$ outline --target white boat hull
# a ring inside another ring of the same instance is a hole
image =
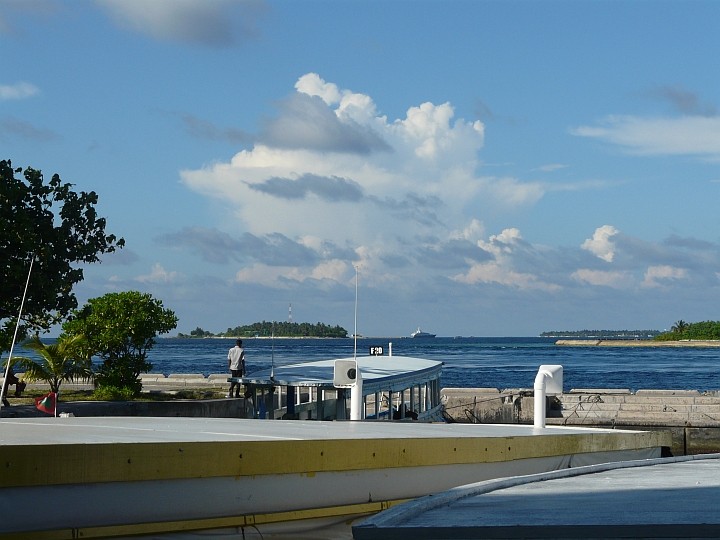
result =
[[[0,497],[12,502],[12,509],[0,523],[0,534],[19,533],[30,539],[42,533],[57,538],[86,538],[200,530],[255,528],[265,535],[279,528],[289,531],[305,529],[314,521],[327,523],[375,513],[396,503],[463,484],[504,476],[546,471],[582,464],[660,455],[660,447],[669,445],[669,434],[658,432],[629,432],[567,428],[533,429],[529,426],[496,426],[366,422],[265,421],[222,419],[155,418],[62,418],[2,420],[0,454],[6,472],[0,479]]]

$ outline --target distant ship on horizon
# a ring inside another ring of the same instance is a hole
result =
[[[435,338],[437,334],[432,334],[421,330],[419,326],[418,329],[415,331],[411,333],[411,337],[414,338]]]

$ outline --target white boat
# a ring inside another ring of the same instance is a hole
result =
[[[12,502],[12,508],[0,522],[0,538],[100,538],[171,534],[173,538],[213,538],[267,538],[284,531],[287,538],[349,538],[351,520],[378,512],[402,501],[477,481],[611,461],[657,457],[662,446],[670,446],[672,436],[666,431],[645,432],[560,426],[538,429],[528,425],[486,425],[408,422],[367,422],[267,421],[221,418],[84,417],[50,418],[0,418],[0,455],[4,469],[0,479],[0,500]]]
[[[358,540],[403,540],[410,537],[408,531],[413,531],[415,538],[567,538],[720,538],[720,511],[716,505],[707,503],[720,497],[720,453],[669,458],[629,460],[489,480],[458,487],[405,503],[380,513],[353,527],[353,539]]]
[[[421,330],[418,326],[417,330],[411,333],[411,337],[414,338],[435,338],[437,334],[432,334]]]
[[[351,521],[405,501],[473,482],[611,461],[659,457],[673,441],[670,432],[580,428],[544,425],[545,395],[562,389],[562,365],[540,366],[535,383],[535,425],[490,425],[379,421],[396,417],[429,417],[439,409],[439,379],[442,363],[425,359],[390,355],[340,359],[283,366],[240,379],[258,405],[255,417],[266,417],[321,418],[347,416],[347,394],[350,390],[350,419],[375,421],[265,421],[230,418],[83,417],[0,419],[0,458],[4,473],[0,477],[0,500],[13,501],[13,508],[0,523],[0,537],[61,539],[123,537],[162,534],[228,537],[349,538]],[[47,502],[38,513],[37,501]]]
[[[362,398],[360,418],[368,420],[409,420],[438,421],[443,420],[440,396],[440,378],[443,362],[420,358],[390,355],[386,356],[366,356],[283,365],[258,371],[240,378],[229,378],[228,382],[236,382],[245,386],[245,396],[249,404],[248,417],[264,419],[342,420],[351,418],[351,387],[338,387],[336,377],[336,365],[344,365],[360,371],[362,379]]]

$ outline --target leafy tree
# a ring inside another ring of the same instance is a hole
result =
[[[130,390],[133,395],[138,395],[142,387],[138,375],[152,369],[152,364],[147,361],[147,353],[153,347],[157,335],[169,332],[176,327],[178,320],[173,311],[164,308],[161,301],[153,298],[150,294],[133,291],[110,293],[98,298],[90,299],[84,307],[73,312],[69,320],[63,324],[64,335],[86,335],[89,353],[97,355],[104,361],[97,370],[96,381],[98,388],[107,387]]]
[[[211,332],[203,330],[201,327],[196,327],[196,329],[190,332],[190,336],[197,337],[209,337],[215,335]]]
[[[677,333],[678,334],[682,334],[687,330],[689,325],[683,320],[678,320],[671,328],[671,332]]]
[[[257,335],[266,336],[274,335],[278,337],[335,337],[343,338],[347,337],[348,331],[338,325],[332,327],[319,321],[317,324],[273,321],[271,322],[263,321],[247,325],[228,328],[224,335],[226,337],[245,337]]]
[[[30,381],[44,381],[48,383],[52,392],[58,393],[62,382],[87,379],[92,379],[93,373],[91,359],[85,352],[84,342],[86,338],[82,335],[68,336],[58,339],[55,344],[48,345],[44,344],[37,334],[22,346],[38,353],[40,357],[39,361],[28,357],[13,357],[13,363],[24,369],[25,373],[24,377]]]
[[[693,323],[686,323],[683,321],[677,321],[670,331],[659,335],[655,339],[659,341],[688,340],[720,340],[720,321],[705,321]]]
[[[13,167],[10,160],[1,160],[0,165],[0,278],[0,351],[9,350],[28,274],[31,258],[34,262],[20,326],[20,337],[25,338],[29,332],[47,330],[79,305],[71,288],[83,279],[83,270],[76,264],[98,262],[100,254],[113,252],[117,248],[124,246],[124,240],[105,233],[106,220],[98,216],[95,207],[99,198],[95,192],[76,192],[56,174],[46,183],[41,171],[29,167],[24,170]]]
[[[593,330],[585,329],[583,330],[562,330],[545,331],[540,334],[541,337],[571,337],[576,338],[625,339],[635,339],[639,337],[654,337],[661,333],[657,330],[642,329],[636,330]]]

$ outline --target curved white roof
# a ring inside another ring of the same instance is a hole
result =
[[[260,370],[238,379],[242,384],[252,384],[266,386],[320,387],[333,388],[334,368],[336,361],[352,361],[356,360],[363,379],[363,393],[368,394],[380,390],[398,390],[433,379],[439,378],[443,363],[438,361],[413,357],[397,356],[362,356],[355,359],[351,358],[336,359],[277,366],[273,369],[272,378],[270,369]]]

